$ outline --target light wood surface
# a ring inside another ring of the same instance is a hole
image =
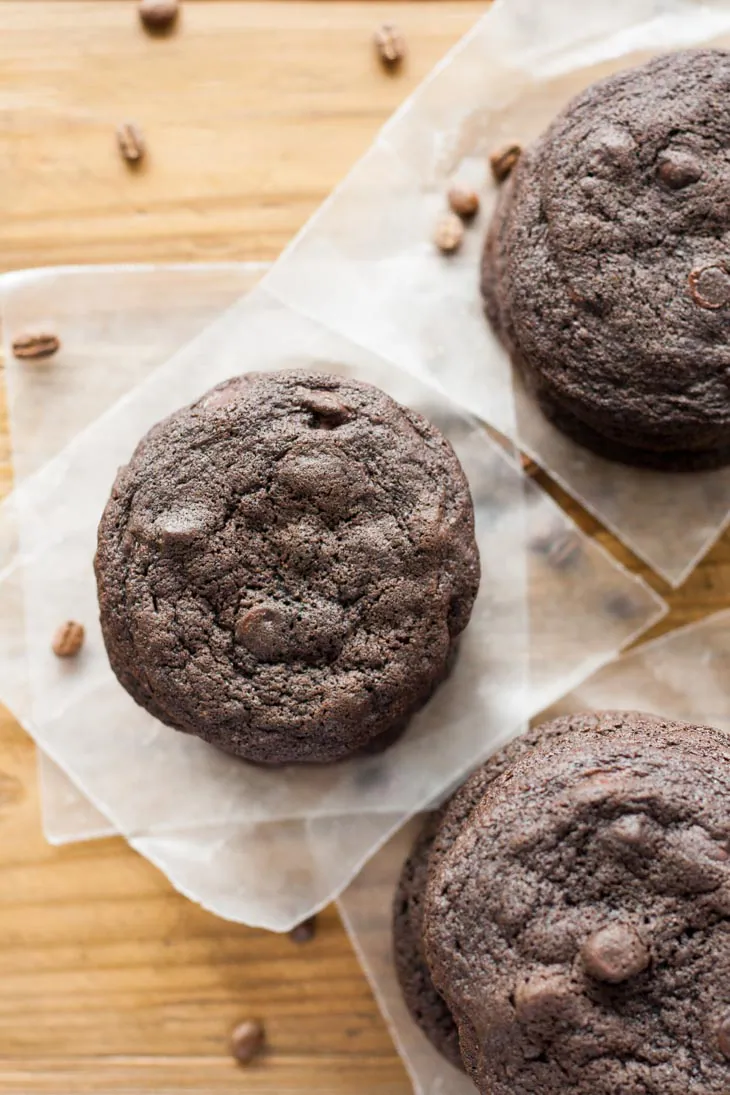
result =
[[[148,39],[139,29],[132,0],[0,1],[0,267],[7,269],[55,263],[273,258],[359,156],[389,114],[485,7],[480,3],[239,3],[187,3],[178,32],[167,40]],[[156,870],[116,839],[55,851],[41,837],[32,744],[7,715],[0,729],[0,1093],[213,1092],[405,1095],[411,1089],[333,909],[322,916],[316,941],[303,945],[217,920],[175,894]],[[730,605],[730,540],[725,537],[680,592],[671,595],[671,626]],[[265,1020],[270,1047],[261,1063],[243,1071],[227,1055],[227,1031],[249,1015]],[[394,16],[407,36],[411,54],[403,71],[391,77],[379,69],[369,40],[376,25]],[[128,117],[141,124],[151,151],[142,172],[130,172],[118,158],[113,128]],[[591,519],[578,515],[585,527],[635,565]],[[9,486],[6,435],[0,486]]]

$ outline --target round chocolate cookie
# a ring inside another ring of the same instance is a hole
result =
[[[565,433],[603,456],[629,463],[680,470],[717,466],[730,462],[730,113],[723,108],[730,95],[730,54],[712,49],[671,54],[598,82],[572,101],[539,140],[524,152],[501,193],[486,241],[482,271],[482,290],[488,316],[546,415]]]
[[[515,761],[545,736],[565,732],[562,721],[533,729],[510,742],[491,757],[454,793],[441,809],[429,815],[402,870],[393,903],[393,938],[395,967],[404,1000],[412,1017],[435,1048],[456,1067],[464,1068],[457,1027],[448,1007],[433,983],[423,947],[423,917],[427,882],[457,838],[472,812],[481,801],[491,783]]]
[[[480,579],[472,503],[464,473],[449,443],[431,424],[370,385],[323,373],[286,371],[242,376],[226,382],[150,430],[118,477],[100,524],[96,568],[102,628],[112,669],[134,699],[159,719],[241,757],[263,764],[336,761],[394,735],[426,700],[448,671],[457,638],[468,622]]]
[[[633,713],[608,713],[562,720],[565,732],[537,744],[491,784],[428,882],[424,919],[425,950],[433,979],[459,1025],[465,1064],[482,1095],[726,1095],[730,1085],[730,741],[722,732]]]

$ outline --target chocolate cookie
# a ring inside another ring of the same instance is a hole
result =
[[[483,1095],[725,1095],[730,1088],[730,743],[722,732],[633,713],[608,713],[562,720],[565,732],[535,745],[489,786],[429,881],[424,914],[425,949],[434,983],[446,1000],[460,1028],[464,1061]]]
[[[730,54],[713,50],[674,53],[597,83],[573,100],[538,141],[524,152],[501,193],[486,241],[482,271],[482,290],[488,316],[546,415],[566,434],[602,455],[628,463],[682,470],[717,466],[730,462],[730,114],[723,107],[730,94]]]
[[[113,671],[135,700],[162,721],[239,756],[264,764],[336,761],[399,731],[447,673],[456,641],[468,621],[480,578],[470,490],[452,447],[432,425],[370,385],[322,373],[287,371],[235,377],[153,428],[119,474],[100,524],[96,568],[103,634]]]
[[[423,947],[423,916],[427,882],[451,848],[475,807],[480,803],[489,785],[515,761],[545,736],[564,732],[563,722],[555,722],[533,729],[510,742],[491,757],[456,791],[440,810],[429,815],[402,870],[393,904],[393,939],[395,967],[404,1000],[412,1017],[435,1048],[456,1067],[463,1068],[458,1031],[448,1006],[433,984]]]
[[[489,779],[481,767],[441,810],[429,815],[402,870],[393,904],[393,949],[396,972],[405,1003],[413,1019],[436,1049],[457,1068],[463,1069],[457,1028],[450,1011],[443,998],[434,986],[426,961],[423,946],[423,904],[435,841],[438,836],[440,847],[447,848],[460,831],[461,825],[481,799]],[[441,830],[447,813],[451,819],[446,833]]]

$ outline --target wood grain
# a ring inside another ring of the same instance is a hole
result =
[[[178,34],[151,40],[138,27],[134,2],[49,2],[0,3],[0,159],[3,215],[0,221],[0,264],[7,269],[54,263],[274,258],[364,150],[384,120],[483,9],[482,4],[410,5],[396,13],[409,39],[410,57],[397,77],[381,72],[370,43],[373,30],[394,11],[385,4],[186,4]],[[334,909],[322,915],[316,940],[305,945],[219,921],[178,896],[156,870],[116,839],[62,850],[49,849],[41,838],[33,745],[7,715],[0,725],[0,1093],[191,1092],[318,1092],[404,1095],[411,1089]],[[261,1063],[242,1070],[227,1054],[228,1032],[248,1015],[265,1020],[270,1046]],[[118,158],[114,127],[126,117],[137,121],[146,133],[150,158],[141,172],[131,172]],[[8,489],[7,430],[0,432],[0,486]]]
[[[140,30],[131,0],[0,1],[0,175],[2,182],[0,265],[6,269],[53,263],[274,258],[368,145],[379,126],[449,46],[476,20],[484,4],[290,3],[187,3],[178,34],[151,40]],[[411,1089],[333,909],[322,915],[317,939],[305,945],[219,921],[175,894],[156,870],[116,839],[55,851],[41,837],[32,744],[7,714],[0,725],[0,1095],[72,1092],[336,1093],[340,1095],[405,1095]],[[671,601],[670,627],[730,605],[730,539],[725,538]],[[266,1021],[270,1047],[261,1063],[243,1071],[227,1055],[227,1032],[249,1015]],[[379,68],[370,41],[374,28],[395,13],[411,48],[404,71],[390,77]],[[142,172],[132,172],[119,160],[114,125],[128,117],[143,126],[151,154]],[[606,532],[562,497],[581,524],[634,569],[642,569]],[[0,490],[9,485],[5,420],[0,417]]]
[[[193,261],[274,258],[366,148],[380,125],[447,49],[475,21],[485,4],[412,4],[397,9],[409,45],[409,56],[397,74],[381,70],[371,41],[375,28],[394,13],[390,3],[315,4],[192,3],[184,5],[179,32],[164,39],[151,38],[139,27],[132,1],[0,3],[0,165],[3,181],[3,216],[0,225],[0,263],[6,268],[53,263],[147,260]],[[127,119],[138,122],[147,137],[149,157],[141,171],[132,171],[120,161],[115,138],[115,125]]]

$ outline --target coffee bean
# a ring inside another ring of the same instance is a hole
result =
[[[289,937],[292,942],[300,944],[308,942],[312,940],[316,933],[316,917],[312,916],[294,927],[289,933]]]
[[[405,38],[394,24],[383,24],[376,32],[374,38],[377,50],[382,63],[387,67],[396,67],[404,58],[406,51]]]
[[[52,643],[52,649],[55,655],[63,658],[76,656],[84,643],[85,630],[82,624],[69,620],[60,626],[54,636]]]
[[[449,189],[448,196],[449,205],[453,213],[464,219],[470,219],[475,216],[479,209],[480,203],[479,196],[476,191],[458,187]]]
[[[14,356],[19,359],[37,359],[49,357],[56,353],[60,347],[60,341],[56,335],[41,333],[36,334],[28,333],[16,336],[13,340],[12,347]]]
[[[237,1025],[231,1035],[231,1052],[234,1058],[241,1064],[249,1064],[260,1054],[263,1049],[265,1041],[265,1030],[263,1024],[257,1020],[245,1020]]]
[[[493,176],[496,182],[500,183],[507,179],[517,163],[522,153],[522,147],[516,143],[510,143],[496,150],[490,157],[490,164]]]
[[[581,947],[581,955],[586,972],[596,980],[614,984],[621,983],[641,973],[649,965],[650,957],[648,948],[633,928],[623,924],[612,924],[591,934]]]
[[[462,220],[452,212],[441,217],[437,224],[434,235],[434,241],[439,250],[446,255],[456,252],[460,247],[464,238],[464,226]]]
[[[160,33],[170,29],[177,19],[179,11],[179,0],[140,0],[138,7],[138,14],[143,25],[149,31]]]
[[[117,129],[117,138],[120,151],[123,158],[132,165],[139,164],[144,157],[145,151],[144,139],[141,131],[137,125],[131,122],[124,122]]]

